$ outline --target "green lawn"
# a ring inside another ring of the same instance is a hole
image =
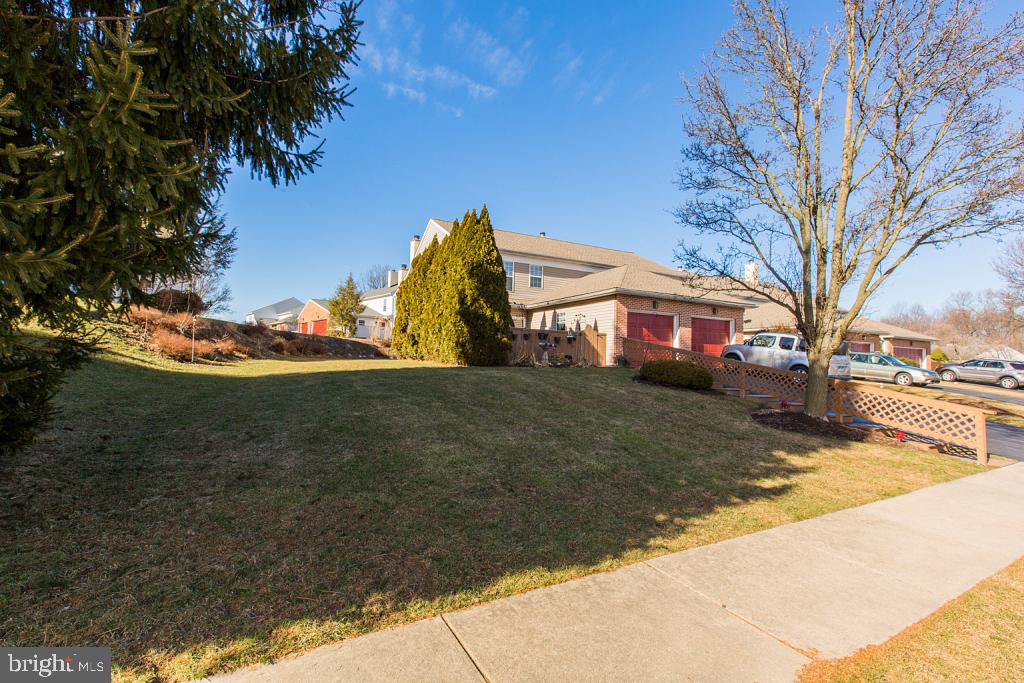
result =
[[[750,421],[745,401],[635,384],[628,369],[459,369],[390,361],[252,361],[231,365],[180,366],[119,346],[73,376],[60,397],[63,415],[32,449],[3,464],[0,637],[2,644],[109,645],[115,650],[116,678],[181,680],[293,653],[310,647],[648,558],[844,508],[979,471],[975,463],[913,450],[829,441],[769,430]]]
[[[1024,577],[1023,558],[881,645],[868,647],[847,658],[814,662],[802,672],[800,683],[931,683],[935,681],[993,683],[1024,680]]]

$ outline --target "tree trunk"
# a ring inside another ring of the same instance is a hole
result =
[[[805,413],[816,418],[825,419],[828,408],[828,375],[830,354],[812,351],[808,349],[808,369],[805,408]]]

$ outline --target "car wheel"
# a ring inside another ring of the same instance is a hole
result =
[[[727,359],[738,361],[739,361],[743,360],[736,354],[728,354],[724,357]]]
[[[807,373],[809,369],[805,366],[801,365],[797,365],[790,368],[791,371],[801,373]]]
[[[913,384],[913,380],[911,375],[907,373],[898,373],[894,379],[894,383],[901,386],[909,386]]]
[[[1015,378],[1011,377],[1004,377],[1000,379],[999,384],[1002,388],[1012,390],[1016,390],[1019,386],[1019,382]]]
[[[956,375],[953,371],[947,370],[940,373],[940,377],[942,381],[953,382],[957,379]]]

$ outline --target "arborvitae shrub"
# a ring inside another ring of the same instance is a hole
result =
[[[433,243],[413,262],[410,274],[399,288],[393,349],[397,355],[463,365],[503,365],[507,363],[510,346],[511,313],[506,289],[503,263],[496,246],[488,212],[485,206],[479,217],[474,210],[466,213],[461,222],[456,219],[448,237],[440,243]]]

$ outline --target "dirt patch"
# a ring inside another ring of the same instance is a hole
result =
[[[765,426],[815,436],[831,437],[860,442],[874,440],[869,432],[839,424],[818,419],[802,413],[792,412],[770,409],[755,410],[751,415],[755,421]]]

